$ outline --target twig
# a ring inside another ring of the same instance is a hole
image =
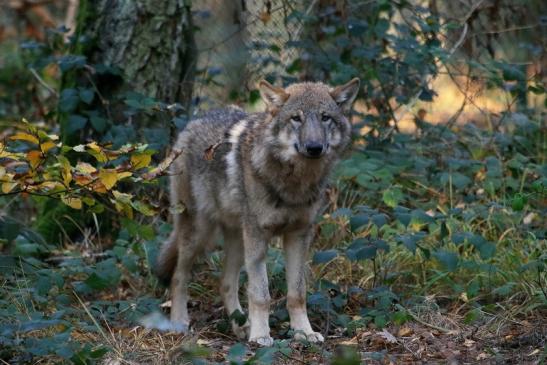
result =
[[[32,75],[36,78],[38,82],[52,94],[56,97],[58,98],[59,96],[56,90],[54,89],[49,85],[42,79],[34,68],[29,68],[30,71]]]
[[[76,16],[79,6],[79,0],[68,0],[68,4],[66,13],[65,18],[65,25],[69,30],[64,34],[65,41],[68,41],[68,38],[74,34],[76,27]]]
[[[46,262],[56,262],[68,260],[72,260],[89,258],[104,257],[108,256],[109,254],[102,252],[98,252],[100,253],[94,253],[83,256],[76,256],[78,257],[72,256],[58,256],[50,257],[45,259]]]
[[[407,313],[407,314],[411,316],[411,318],[421,324],[437,330],[446,334],[452,334],[456,331],[451,330],[438,326],[429,323],[424,321],[418,317],[418,316],[408,309],[399,304],[395,304],[396,308]]]

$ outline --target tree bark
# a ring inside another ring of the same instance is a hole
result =
[[[94,41],[94,46],[86,52],[89,60],[93,63],[100,63],[121,68],[126,86],[125,89],[133,90],[161,101],[170,103],[177,102],[187,106],[190,100],[195,64],[191,11],[189,1],[179,0],[82,0],[78,17],[79,33],[88,37]]]

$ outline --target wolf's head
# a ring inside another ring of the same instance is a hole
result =
[[[322,83],[299,83],[291,85],[285,89],[274,87],[266,81],[260,81],[259,88],[261,95],[267,106],[268,111],[271,115],[271,138],[280,157],[285,160],[297,158],[319,159],[330,154],[335,154],[344,149],[349,144],[351,137],[351,126],[347,116],[359,90],[359,79],[355,78],[346,84],[332,88]]]

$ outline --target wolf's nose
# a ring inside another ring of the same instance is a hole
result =
[[[307,143],[305,146],[307,154],[313,157],[317,157],[320,156],[323,151],[323,145],[320,143],[314,142],[310,142],[312,143]]]

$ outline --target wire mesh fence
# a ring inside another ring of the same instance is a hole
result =
[[[298,39],[303,29],[301,20],[293,14],[305,14],[312,10],[317,1],[301,0],[294,1],[278,0],[267,1],[255,0],[206,0],[197,5],[194,14],[194,21],[197,26],[196,41],[198,56],[198,73],[201,81],[197,87],[195,93],[201,103],[218,104],[234,98],[236,93],[254,88],[254,84],[261,78],[274,74],[281,75],[285,67],[298,57],[298,49],[286,46],[291,42]]]

